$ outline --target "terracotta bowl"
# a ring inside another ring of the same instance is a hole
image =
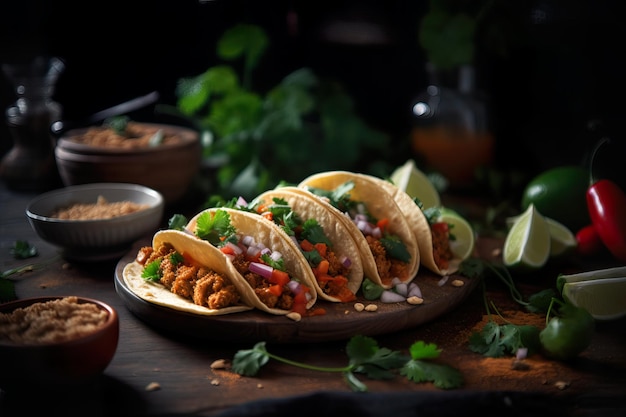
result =
[[[47,296],[19,300],[0,304],[0,358],[2,358],[2,372],[0,372],[0,388],[8,392],[21,389],[32,389],[32,385],[41,385],[78,384],[98,376],[107,368],[114,356],[118,345],[119,333],[119,318],[116,310],[102,301],[83,297],[76,297],[76,305],[91,303],[104,313],[103,322],[96,327],[82,333],[60,341],[44,341],[24,336],[22,340],[10,339],[8,335],[14,333],[2,316],[6,317],[18,309],[25,309],[32,305],[67,298],[63,296]],[[34,313],[29,316],[41,317],[42,313]]]
[[[81,141],[89,130],[103,127],[99,126],[67,131],[57,142],[55,153],[56,162],[62,182],[65,186],[101,182],[116,182],[140,184],[157,190],[164,196],[166,204],[174,203],[184,196],[199,171],[202,157],[202,147],[198,132],[188,128],[171,125],[133,122],[148,133],[160,131],[166,136],[175,136],[179,139],[174,143],[164,143],[154,146],[121,146],[111,143],[100,143],[96,145]]]
[[[125,254],[136,241],[157,231],[163,222],[164,208],[163,196],[155,190],[141,185],[117,183],[95,183],[67,187],[43,193],[29,202],[26,209],[26,214],[31,226],[40,237],[47,242],[60,248],[64,257],[72,260],[87,261],[98,261],[119,258]],[[77,204],[94,205],[98,202],[100,197],[102,202],[116,204],[123,202],[138,204],[145,207],[133,212],[126,210],[127,214],[104,218],[82,219],[60,218],[53,213],[58,210]]]

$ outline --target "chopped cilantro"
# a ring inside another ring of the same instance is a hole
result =
[[[387,235],[380,239],[380,241],[389,256],[393,258],[407,263],[411,261],[411,256],[403,242],[396,236],[392,235]]]
[[[153,261],[144,267],[141,275],[145,280],[149,281],[158,282],[162,275],[160,268],[161,260],[157,260]]]

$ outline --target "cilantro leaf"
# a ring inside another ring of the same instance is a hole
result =
[[[407,377],[410,380],[417,383],[428,382],[432,382],[436,387],[444,389],[450,389],[457,388],[463,385],[464,381],[462,374],[458,370],[447,365],[415,360],[411,360],[400,370],[400,374]]]
[[[199,215],[197,221],[195,234],[200,238],[208,241],[215,246],[219,246],[223,244],[224,241],[236,233],[235,227],[231,225],[229,212],[219,209],[213,212],[206,211]]]
[[[395,259],[405,262],[409,263],[411,256],[403,242],[400,239],[400,238],[394,235],[386,235],[380,239],[380,243],[382,244],[386,251],[389,256]]]
[[[188,222],[188,220],[185,215],[179,214],[174,214],[168,221],[168,228],[174,230],[178,230],[182,231],[185,227]]]
[[[28,259],[26,258],[34,257],[38,255],[38,251],[36,247],[32,245],[27,241],[19,240],[15,242],[13,246],[10,250],[11,255],[16,259]]]
[[[330,247],[332,246],[332,243],[325,233],[323,228],[316,219],[310,218],[304,222],[303,227],[301,234],[301,238],[305,239],[314,244],[317,243],[323,243]]]
[[[161,260],[157,259],[157,260],[151,262],[147,265],[144,268],[141,275],[144,279],[148,281],[159,282],[162,275],[160,268]]]

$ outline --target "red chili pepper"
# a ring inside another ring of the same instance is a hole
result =
[[[602,179],[595,182],[592,177],[591,184],[587,191],[586,199],[589,212],[592,223],[597,233],[604,244],[614,257],[623,262],[626,262],[626,195],[622,189],[615,183],[607,179]],[[609,139],[604,138],[595,148],[591,160],[592,164],[598,148]]]
[[[590,256],[595,255],[601,252],[605,248],[593,224],[591,224],[582,228],[577,232],[575,236],[577,241],[577,253],[583,256]]]

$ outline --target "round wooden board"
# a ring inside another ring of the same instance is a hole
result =
[[[122,275],[124,266],[133,261],[140,247],[150,245],[149,241],[139,241],[133,247],[117,264],[115,272],[115,287],[118,294],[132,313],[150,325],[170,332],[207,340],[249,342],[265,341],[275,343],[300,343],[323,342],[348,339],[355,335],[374,336],[414,327],[430,321],[453,309],[469,296],[479,282],[460,275],[452,275],[444,285],[439,285],[440,277],[421,266],[415,280],[422,292],[424,303],[420,305],[413,305],[406,303],[387,303],[366,300],[359,293],[356,301],[349,303],[333,303],[318,299],[316,306],[323,307],[326,311],[325,315],[306,317],[297,322],[283,316],[276,316],[257,310],[217,316],[201,316],[157,305],[143,300],[130,290],[124,282]],[[357,301],[365,305],[374,304],[378,307],[374,312],[363,311],[359,312],[353,308]],[[455,287],[451,284],[453,280],[462,280],[464,285]]]

